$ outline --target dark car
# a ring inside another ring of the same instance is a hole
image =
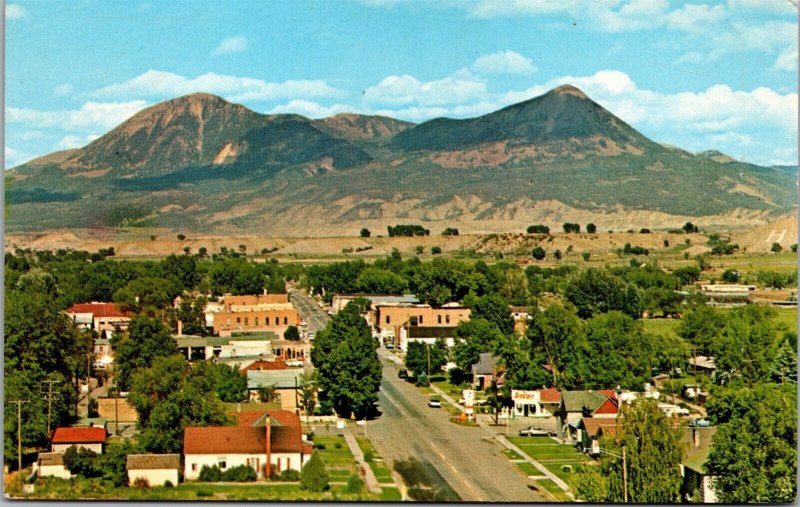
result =
[[[400,369],[398,372],[398,377],[402,379],[406,379],[409,377],[407,369]]]

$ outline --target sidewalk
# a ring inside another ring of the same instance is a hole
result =
[[[365,462],[363,453],[359,446],[355,437],[350,430],[350,426],[345,426],[344,430],[341,430],[346,442],[358,465],[364,472],[364,476],[367,487],[368,490],[373,493],[381,493],[382,489],[369,464]]]

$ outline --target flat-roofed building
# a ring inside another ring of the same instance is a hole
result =
[[[225,296],[222,301],[207,307],[206,322],[211,321],[214,333],[220,336],[228,336],[236,332],[258,332],[267,331],[282,337],[288,326],[300,326],[300,319],[295,308],[288,300],[288,294],[264,294],[263,295]]]
[[[469,320],[471,312],[469,308],[453,303],[439,307],[432,307],[426,304],[413,305],[405,304],[381,304],[374,307],[374,318],[375,332],[385,341],[392,341],[396,347],[400,347],[401,329],[413,327],[455,327],[461,322]]]

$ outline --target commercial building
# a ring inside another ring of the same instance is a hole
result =
[[[453,328],[461,322],[469,320],[471,312],[469,308],[453,303],[434,308],[426,304],[379,304],[374,306],[373,311],[374,332],[385,342],[391,342],[397,347],[401,347],[401,330],[405,328],[408,337],[410,327],[436,327]]]
[[[237,332],[271,332],[281,337],[289,326],[300,326],[300,321],[297,311],[289,301],[287,294],[266,294],[262,295],[235,296],[229,295],[224,297],[222,301],[206,306],[206,322],[211,322],[214,334],[221,336],[229,336]]]

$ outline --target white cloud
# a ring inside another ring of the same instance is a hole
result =
[[[797,14],[797,7],[796,2],[789,0],[728,0],[728,6],[734,9],[744,9],[755,10],[761,13],[768,12],[776,14]]]
[[[38,128],[59,128],[65,130],[83,130],[90,127],[108,129],[115,127],[148,105],[145,101],[139,100],[125,102],[113,102],[109,103],[87,102],[78,110],[44,111],[26,108],[6,107],[6,122],[11,123],[17,123]]]
[[[219,55],[232,54],[242,52],[247,48],[248,43],[245,36],[240,35],[223,39],[221,43],[211,52],[215,55]]]
[[[798,69],[798,48],[796,44],[783,50],[779,55],[775,62],[773,67],[778,70],[782,70],[792,72],[796,72]]]
[[[64,83],[58,85],[54,87],[53,95],[57,97],[62,97],[70,95],[72,93],[73,89],[72,85],[68,83]]]
[[[270,114],[284,114],[288,113],[299,114],[309,118],[322,118],[332,116],[340,113],[347,112],[355,113],[360,111],[355,110],[351,107],[339,103],[329,107],[323,106],[315,102],[299,99],[295,99],[284,105],[279,105],[267,112]]]
[[[385,78],[377,85],[367,88],[362,96],[364,101],[371,104],[399,105],[416,103],[425,106],[432,106],[448,104],[459,104],[484,98],[488,93],[485,82],[465,77],[448,77],[434,81],[422,82],[411,76],[407,75],[398,76],[394,75]]]
[[[7,169],[12,168],[16,166],[31,160],[34,156],[27,153],[21,152],[12,148],[8,146],[4,146],[4,167]]]
[[[701,32],[709,30],[710,26],[719,23],[725,19],[728,14],[726,8],[722,5],[717,5],[711,6],[704,4],[687,4],[682,7],[666,14],[666,23],[668,27],[687,32]]]
[[[708,56],[696,51],[690,51],[685,53],[673,61],[674,64],[689,63],[694,63],[692,64],[700,63],[706,60]]]
[[[5,12],[6,20],[16,20],[25,17],[27,14],[27,10],[18,4],[6,4],[5,8]]]
[[[101,98],[118,97],[134,97],[167,98],[198,92],[219,94],[232,101],[260,101],[280,99],[332,97],[343,96],[344,92],[332,87],[322,80],[291,80],[280,83],[271,83],[255,78],[231,76],[212,73],[207,73],[191,79],[174,73],[151,69],[128,81],[107,86],[92,93],[92,96]]]
[[[77,136],[73,135],[67,135],[58,141],[54,146],[54,150],[64,150],[77,148],[81,147],[85,144],[81,138]]]
[[[483,55],[477,58],[472,67],[477,72],[493,74],[532,74],[536,69],[531,59],[511,50],[506,50],[487,55]]]
[[[20,136],[23,141],[28,141],[41,139],[45,137],[44,132],[33,130],[35,131],[26,131]]]

